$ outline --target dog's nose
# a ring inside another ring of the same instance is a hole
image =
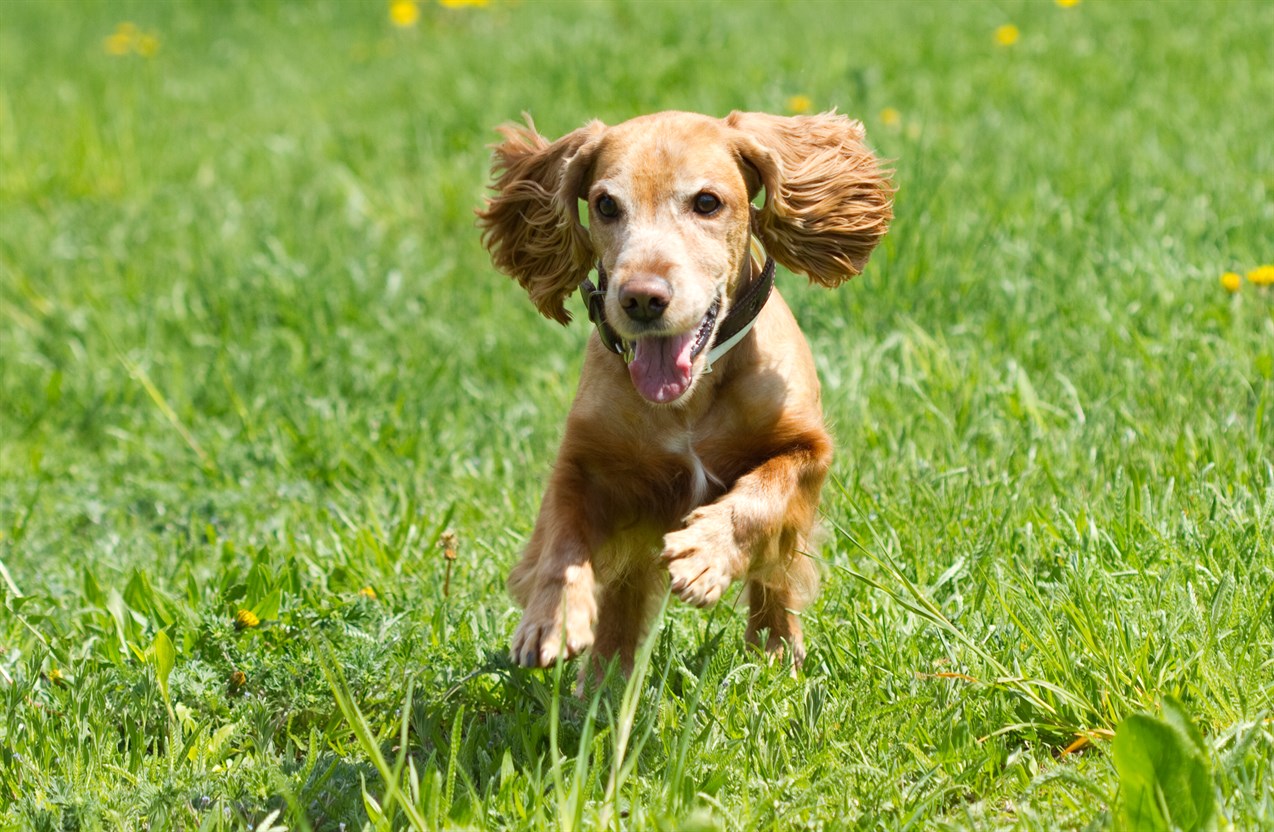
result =
[[[629,318],[638,322],[647,323],[657,320],[664,312],[672,299],[672,288],[670,283],[663,278],[653,275],[638,275],[627,281],[619,288],[619,304]]]

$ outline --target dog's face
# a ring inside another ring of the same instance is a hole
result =
[[[521,283],[542,314],[566,324],[571,318],[563,303],[600,261],[609,277],[605,302],[608,324],[635,348],[628,370],[637,393],[657,406],[684,402],[703,371],[712,337],[727,313],[736,283],[750,279],[749,233],[753,229],[775,261],[824,285],[834,286],[859,273],[891,220],[893,186],[864,142],[862,124],[832,113],[793,117],[737,112],[720,119],[679,111],[640,117],[609,128],[596,120],[550,144],[530,126],[504,126],[505,141],[495,147],[495,194],[478,214],[494,262]],[[581,223],[580,201],[587,202],[588,228]],[[750,202],[764,190],[764,202],[753,212]]]
[[[755,189],[758,176],[740,156],[736,134],[719,120],[687,113],[664,113],[633,120],[604,132],[593,151],[591,171],[583,172],[578,192],[587,203],[589,237],[595,254],[609,276],[605,302],[608,323],[634,350],[628,368],[635,390],[653,404],[682,402],[705,367],[708,346],[728,310],[735,281],[750,277],[748,248],[750,211],[749,172]]]

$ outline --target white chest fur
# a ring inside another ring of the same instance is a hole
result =
[[[711,484],[721,486],[721,481],[707,469],[694,447],[693,436],[689,431],[670,437],[666,446],[668,452],[683,459],[691,474],[690,481],[690,493],[692,504],[698,506],[704,504],[709,497]]]

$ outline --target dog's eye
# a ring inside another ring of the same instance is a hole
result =
[[[693,205],[695,212],[704,215],[710,215],[716,212],[720,208],[721,203],[718,197],[706,191],[700,193],[694,198]]]
[[[609,194],[604,194],[597,198],[595,207],[598,213],[605,218],[612,219],[618,216],[620,212],[618,203]]]

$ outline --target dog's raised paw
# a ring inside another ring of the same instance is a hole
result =
[[[697,607],[706,607],[718,602],[735,578],[735,565],[739,557],[731,525],[717,522],[696,512],[685,529],[667,534],[664,540],[665,548],[661,556],[670,574],[670,589],[680,600]]]

